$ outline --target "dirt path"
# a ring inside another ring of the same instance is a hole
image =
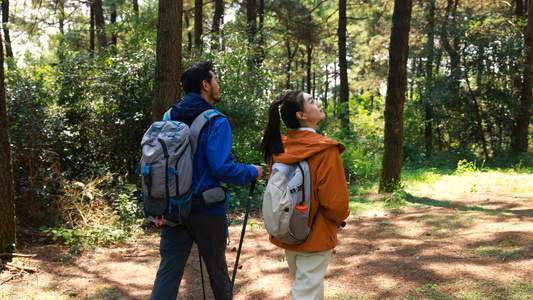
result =
[[[523,299],[533,299],[533,197],[491,192],[478,192],[463,196],[440,195],[431,199],[410,197],[406,201],[426,203],[420,208],[401,209],[400,213],[380,212],[350,218],[345,228],[339,231],[339,243],[330,263],[325,281],[326,299],[441,299],[488,299],[496,295],[503,295],[492,299],[512,299],[523,292]],[[14,278],[0,285],[0,299],[148,299],[159,261],[157,232],[129,244],[100,248],[94,251],[68,254],[65,248],[49,245],[21,244],[20,253],[36,253],[36,258],[18,261],[39,268],[39,273]],[[259,217],[249,219],[237,274],[234,299],[290,299],[291,282],[283,251],[268,243]],[[203,299],[197,250],[193,248],[179,294],[179,299]],[[231,275],[242,228],[240,224],[230,227],[231,242],[228,247],[227,258]],[[205,277],[208,299],[213,299]],[[0,283],[8,276],[5,271],[0,277]]]

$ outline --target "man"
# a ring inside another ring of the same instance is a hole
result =
[[[152,291],[151,300],[171,299],[176,300],[180,283],[193,241],[197,244],[201,256],[205,263],[209,276],[211,286],[215,299],[228,299],[230,281],[225,257],[227,220],[225,202],[198,212],[192,212],[188,220],[181,225],[174,227],[162,227],[161,232],[160,252],[161,260]],[[231,184],[244,185],[262,176],[262,168],[258,166],[235,163],[233,158],[230,154],[232,143],[232,134],[229,122],[225,117],[217,117],[203,129],[198,139],[198,148],[193,163],[193,186],[197,185],[206,170],[208,170],[199,188],[199,192],[220,186],[220,181]],[[186,94],[180,103],[174,106],[171,111],[171,119],[184,122],[190,126],[196,117],[205,110],[212,109],[212,104],[221,102],[220,88],[212,70],[212,64],[208,62],[201,62],[184,71],[181,77],[182,86]]]

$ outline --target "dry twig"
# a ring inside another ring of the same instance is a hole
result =
[[[11,253],[0,253],[0,257],[28,257],[32,258],[36,256],[36,254],[27,254]]]

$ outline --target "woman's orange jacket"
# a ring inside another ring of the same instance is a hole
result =
[[[343,167],[340,155],[346,148],[340,143],[313,132],[304,130],[289,130],[282,138],[285,152],[273,155],[270,164],[277,162],[291,164],[306,159],[310,167],[311,181],[311,199],[309,224],[311,228],[310,234],[305,242],[299,245],[290,245],[277,241],[270,236],[270,242],[282,248],[297,251],[320,251],[334,248],[337,244],[337,227],[350,215],[349,204],[349,196]]]

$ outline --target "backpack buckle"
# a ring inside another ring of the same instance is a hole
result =
[[[304,184],[300,185],[292,188],[291,187],[289,191],[293,194],[299,192],[301,189],[302,191],[303,185]]]

